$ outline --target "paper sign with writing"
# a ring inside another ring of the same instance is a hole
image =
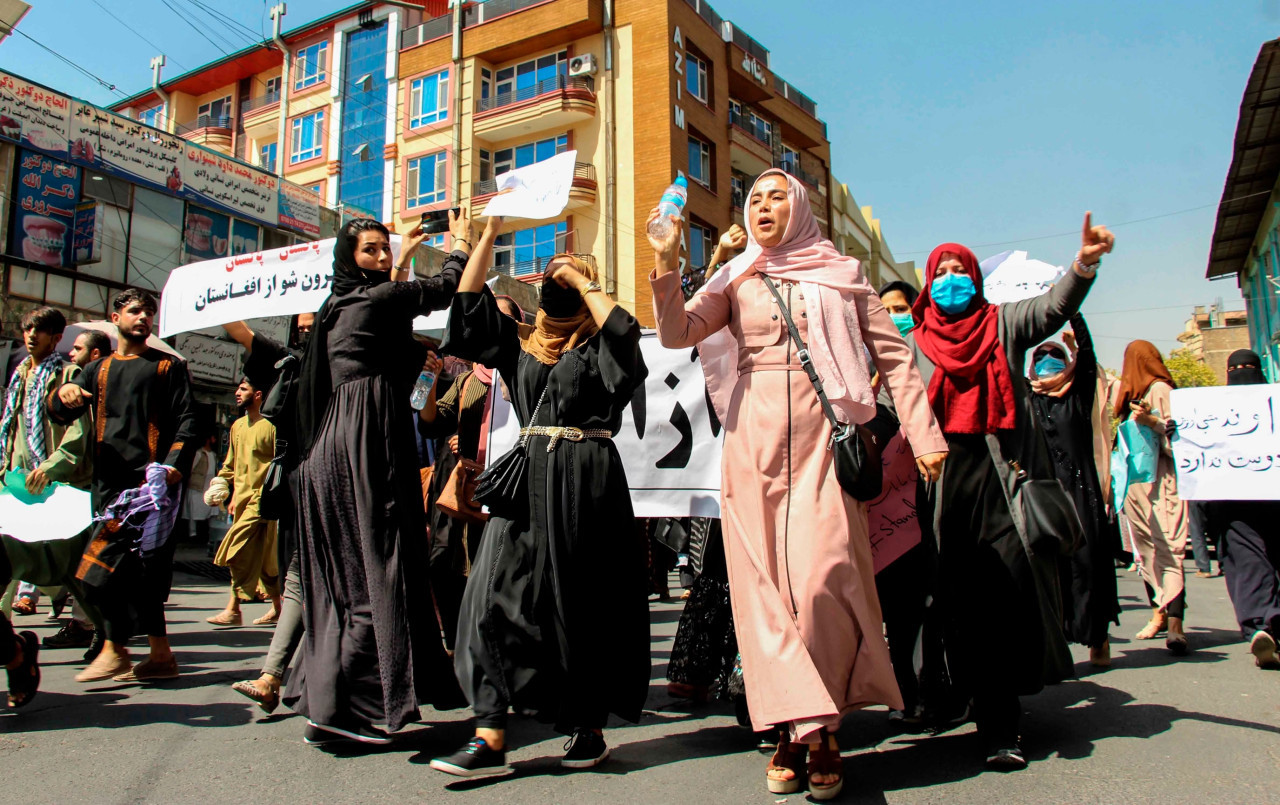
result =
[[[486,206],[483,215],[513,217],[539,220],[554,218],[566,208],[572,184],[577,151],[568,151],[540,162],[500,174],[495,178],[499,193]]]
[[[232,211],[274,226],[279,216],[278,181],[276,176],[188,144],[183,150],[181,174],[184,195],[200,200],[208,200]]]
[[[884,476],[884,488],[881,495],[868,504],[868,526],[874,561],[874,571],[878,573],[921,541],[921,531],[917,508],[917,482],[920,476],[911,448],[900,431],[892,438],[883,451],[882,460]]]
[[[331,289],[334,238],[271,250],[198,262],[176,268],[170,272],[161,296],[159,329],[161,338],[237,321],[273,316],[286,316],[318,310]],[[398,235],[391,235],[392,256],[398,260],[401,240]]]
[[[192,333],[183,333],[178,336],[176,342],[177,349],[184,357],[193,377],[200,379],[222,382],[235,382],[241,374],[241,354],[243,349],[239,344]]]
[[[185,141],[135,120],[112,113],[82,102],[76,102],[73,107],[70,136],[70,157],[72,161],[105,172],[131,179],[139,179],[178,194],[183,190],[182,173]]]
[[[72,102],[70,98],[50,91],[12,75],[0,72],[0,136],[65,158],[68,152],[69,124]]]
[[[1280,436],[1277,429],[1277,416],[1280,412],[1280,384],[1178,389],[1171,393],[1171,416],[1178,426],[1172,440],[1179,496],[1185,500],[1280,500]]]

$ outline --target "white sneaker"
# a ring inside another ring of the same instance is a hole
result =
[[[1267,632],[1259,629],[1253,636],[1250,642],[1250,651],[1254,656],[1257,667],[1268,669],[1280,669],[1280,659],[1277,655],[1277,645],[1275,639]]]

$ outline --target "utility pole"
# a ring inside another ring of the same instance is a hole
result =
[[[463,55],[462,42],[462,29],[463,13],[461,0],[449,0],[452,10],[453,20],[452,45],[453,77],[452,76],[454,105],[453,139],[457,152],[454,160],[451,193],[450,197],[456,205],[461,196],[463,168],[461,156],[462,146],[462,125],[461,116],[463,107],[462,88]]]
[[[175,129],[171,106],[171,95],[161,87],[161,72],[166,63],[166,56],[162,54],[151,59],[150,64],[153,74],[153,89],[163,102],[163,127],[166,132],[173,134]]]
[[[287,10],[287,3],[281,2],[269,9],[273,27],[273,40],[282,53],[282,72],[280,88],[278,129],[277,127],[277,148],[276,175],[283,180],[285,167],[288,161],[290,144],[287,138],[288,103],[291,78],[292,54],[282,35],[283,19]]]

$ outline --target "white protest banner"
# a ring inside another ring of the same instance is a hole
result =
[[[568,151],[545,160],[498,175],[496,179],[498,194],[486,205],[483,215],[488,217],[499,216],[533,219],[549,219],[558,216],[567,205],[572,184],[577,151]]]
[[[1019,301],[1043,295],[1065,274],[1066,269],[1030,258],[1026,251],[1006,251],[983,260],[980,264],[983,275],[983,294],[992,305]]]
[[[1171,393],[1171,416],[1178,425],[1172,440],[1179,497],[1185,500],[1280,500],[1280,437],[1277,433],[1277,409],[1280,405],[1280,384],[1178,389]]]
[[[710,414],[700,362],[692,350],[667,350],[660,345],[655,334],[647,333],[641,339],[642,353],[649,371],[643,390],[638,392],[624,414],[621,429],[613,438],[622,457],[636,517],[719,517],[722,432]],[[489,432],[488,461],[493,462],[517,442],[519,427],[510,404],[499,394],[494,396]]]
[[[170,272],[161,296],[159,329],[161,338],[236,321],[273,316],[283,316],[317,311],[331,290],[334,238],[265,251],[204,261],[176,268]],[[391,235],[393,258],[399,259],[400,236]]]

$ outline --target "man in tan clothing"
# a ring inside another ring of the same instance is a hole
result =
[[[260,413],[265,391],[257,388],[246,376],[235,392],[237,403],[245,415],[232,424],[229,450],[218,476],[211,480],[204,501],[212,506],[230,500],[230,509],[235,521],[222,542],[214,561],[217,565],[230,568],[232,575],[232,589],[226,609],[206,620],[220,626],[238,626],[242,624],[240,596],[253,600],[261,587],[272,600],[272,608],[266,615],[252,622],[256,625],[274,624],[278,619],[281,606],[276,548],[276,523],[260,518],[259,501],[266,473],[275,451],[276,428]]]

